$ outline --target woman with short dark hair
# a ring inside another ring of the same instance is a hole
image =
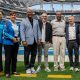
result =
[[[3,40],[5,52],[5,71],[6,77],[10,77],[10,64],[12,67],[12,74],[16,74],[17,75],[16,69],[17,57],[19,45],[19,25],[18,27],[15,21],[16,20],[16,16],[15,12],[11,11],[12,12],[9,12],[10,21],[9,19],[6,24],[7,25],[4,30],[5,33],[4,32],[4,40]],[[6,33],[6,36],[5,34]]]

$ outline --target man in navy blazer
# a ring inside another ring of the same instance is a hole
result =
[[[20,28],[20,31],[22,43],[24,47],[24,59],[26,71],[26,73],[35,73],[34,65],[36,57],[37,49],[37,41],[38,43],[41,38],[41,35],[39,27],[38,20],[33,19],[33,12],[31,8],[28,8],[27,11],[27,17],[26,18],[22,20]],[[31,57],[29,60],[29,56],[31,53]]]
[[[78,67],[79,65],[79,35],[78,37],[79,31],[79,25],[73,21],[75,20],[74,17],[75,16],[69,16],[68,19],[69,24],[66,25],[66,41],[68,49],[69,54],[70,66],[70,70],[73,71],[71,70],[79,71]],[[73,63],[73,49],[74,51],[75,59]]]

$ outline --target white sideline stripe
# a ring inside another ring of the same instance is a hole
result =
[[[24,61],[24,55],[18,55],[17,60],[20,61]],[[48,60],[50,62],[54,62],[54,57],[53,59],[54,56],[53,55],[49,55]],[[67,54],[65,57],[65,62],[69,62],[69,58]],[[42,62],[44,62],[44,55],[42,55]],[[2,58],[3,56],[3,60],[5,60],[5,57],[3,53]],[[36,63],[38,59],[38,58],[37,56],[36,59]],[[80,63],[80,59],[79,57],[79,61]],[[79,56],[80,58],[80,55]]]

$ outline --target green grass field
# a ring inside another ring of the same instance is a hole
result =
[[[11,74],[11,78],[7,78],[3,75],[2,77],[0,74],[0,80],[80,80],[80,72],[69,71],[69,63],[65,63],[66,69],[66,71],[60,71],[54,72],[53,67],[53,63],[49,63],[50,67],[51,70],[53,70],[49,73],[48,73],[44,71],[44,66],[42,62],[42,71],[39,73],[38,73],[36,78],[28,77],[15,77],[12,75]],[[48,78],[48,75],[56,75],[54,74],[61,75],[72,75],[72,78],[68,79],[62,78],[64,79],[59,79],[61,78],[58,79],[54,78],[50,79],[52,78]],[[24,63],[22,62],[18,62],[17,67],[17,72],[21,73],[19,74],[24,73],[25,75]],[[35,67],[36,69],[37,66],[37,62]]]

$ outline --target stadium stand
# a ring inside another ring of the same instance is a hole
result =
[[[12,10],[16,12],[18,17],[21,18],[25,17],[26,15],[26,11],[27,7],[31,7],[35,5],[40,5],[40,8],[42,4],[47,4],[45,3],[54,4],[52,5],[57,4],[62,4],[60,5],[65,4],[71,3],[70,4],[70,6],[75,5],[79,5],[80,3],[80,2],[74,1],[73,3],[69,1],[68,3],[68,1],[64,2],[60,1],[61,0],[58,1],[54,0],[56,1],[51,0],[51,3],[50,0],[0,0],[0,9],[4,9],[3,10],[5,14],[5,16],[8,15],[8,11],[11,11]],[[76,21],[78,21],[79,23],[80,19],[79,16],[80,18],[79,13],[80,15],[80,9],[78,10],[79,9],[75,10],[67,10],[61,9],[63,10],[58,10],[56,11],[61,11],[63,14],[67,22],[67,19],[68,15],[75,15]],[[50,21],[56,17],[54,17],[55,13],[55,8],[51,9],[53,10],[47,10],[48,15],[49,13],[49,18],[48,18]],[[46,10],[44,10],[41,8],[37,10],[35,8],[34,10],[35,14],[35,18],[38,19],[40,14],[45,11]],[[28,4],[30,5],[27,5]]]

